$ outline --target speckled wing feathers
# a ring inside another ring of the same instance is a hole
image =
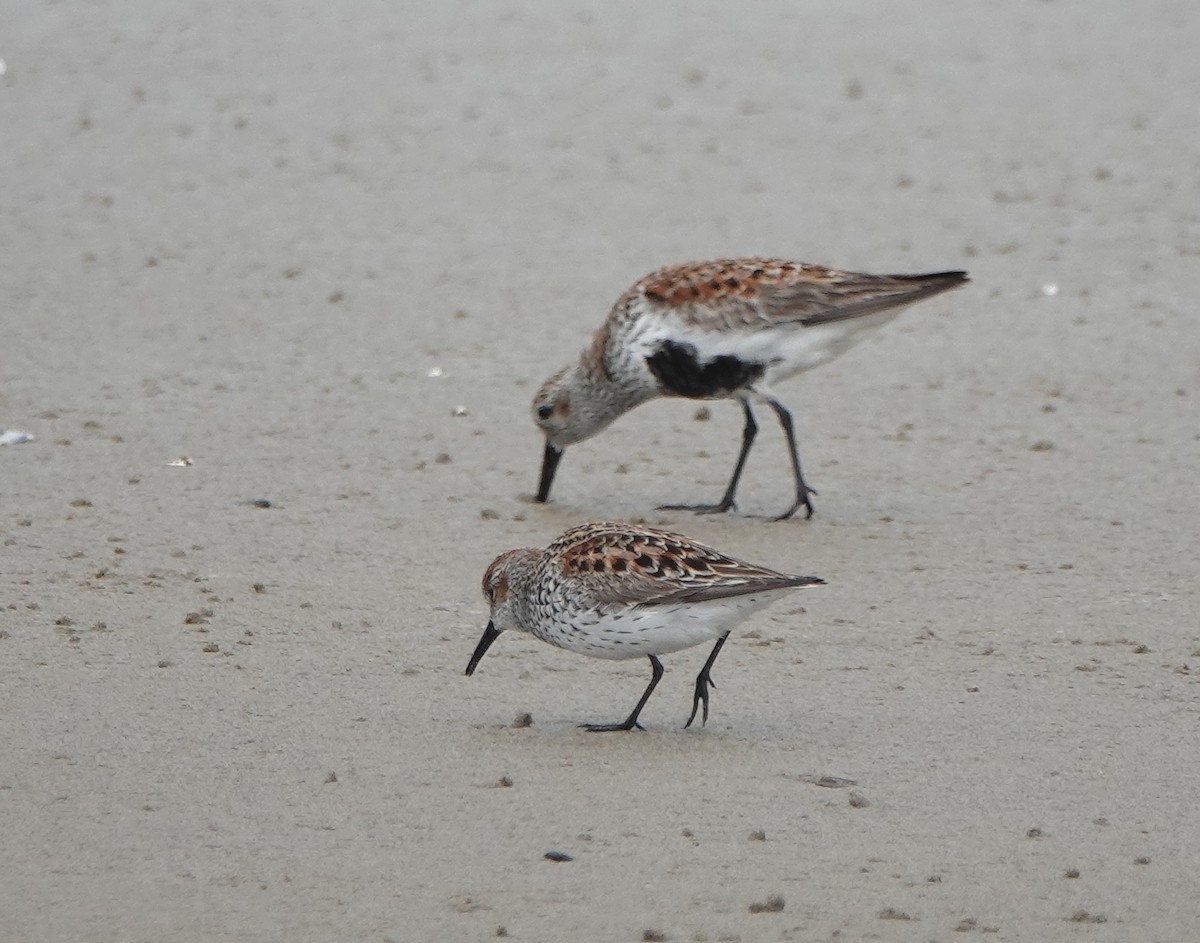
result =
[[[763,287],[789,285],[801,281],[819,282],[845,277],[846,273],[839,272],[820,266],[781,259],[741,258],[677,264],[664,267],[644,277],[632,287],[631,293],[643,294],[650,300],[672,307],[697,304],[706,305],[718,300],[733,300],[754,301]]]
[[[816,265],[779,259],[745,258],[667,266],[641,279],[617,301],[606,324],[593,340],[592,358],[598,358],[610,339],[622,333],[616,329],[622,322],[645,313],[645,305],[672,313],[693,327],[708,330],[736,330],[794,322],[813,324],[857,317],[914,302],[962,283],[966,277],[961,271],[897,276],[853,273]]]
[[[599,528],[593,524],[571,529],[545,551],[544,562],[562,567],[562,574],[594,598],[612,606],[650,607],[681,602],[698,602],[819,583],[817,578],[792,576],[738,561],[708,547],[663,531],[626,525]]]
[[[672,314],[691,326],[708,330],[741,330],[768,325],[772,322],[762,303],[764,291],[778,290],[805,283],[814,285],[844,274],[819,266],[779,259],[745,258],[673,265],[665,267],[641,279],[617,303],[611,316],[617,319],[636,315],[648,306],[666,314]]]

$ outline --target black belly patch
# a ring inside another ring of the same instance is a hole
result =
[[[745,388],[762,377],[765,370],[765,364],[745,361],[731,355],[720,355],[701,365],[694,345],[672,341],[663,341],[655,352],[646,358],[647,366],[668,393],[688,398],[722,398],[739,389]]]

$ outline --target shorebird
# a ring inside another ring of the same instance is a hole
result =
[[[751,401],[765,402],[778,417],[788,444],[795,488],[794,503],[777,519],[790,518],[801,506],[811,518],[813,493],[802,473],[792,414],[771,390],[775,383],[832,360],[909,305],[968,282],[966,272],[952,271],[910,275],[868,275],[783,259],[741,258],[668,266],[646,276],[621,295],[577,363],[560,370],[545,382],[533,399],[533,418],[546,437],[536,501],[546,502],[564,449],[601,431],[627,411],[657,397],[739,400],[745,416],[741,448],[725,493],[716,504],[664,505],[664,509],[717,513],[733,509],[736,489],[758,428]]]
[[[649,657],[653,677],[630,715],[622,723],[582,725],[592,732],[639,729],[638,717],[664,672],[658,656],[716,639],[716,643],[695,682],[693,709],[684,727],[690,727],[701,704],[703,725],[708,720],[710,671],[729,634],[745,618],[789,590],[824,583],[819,577],[790,575],[741,561],[678,534],[630,524],[603,522],[573,527],[545,549],[515,549],[498,556],[485,571],[482,588],[490,607],[490,620],[466,667],[470,677],[491,645],[505,630],[523,631],[563,649],[592,657],[616,660]]]

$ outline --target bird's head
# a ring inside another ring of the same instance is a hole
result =
[[[536,499],[542,502],[547,500],[558,464],[566,447],[590,437],[607,426],[629,406],[614,398],[612,384],[592,376],[580,365],[565,368],[546,380],[533,398],[532,413],[535,423],[545,436],[543,461]]]
[[[514,598],[509,587],[517,567],[529,566],[537,552],[529,549],[517,549],[502,554],[491,563],[485,572],[482,584],[483,595],[488,602],[490,611],[489,621],[466,669],[466,675],[472,675],[482,657],[503,631],[512,628],[520,628],[514,609]]]

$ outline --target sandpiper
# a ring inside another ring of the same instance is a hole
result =
[[[969,279],[962,270],[912,275],[868,275],[783,259],[740,258],[667,266],[643,278],[620,297],[576,364],[562,369],[545,382],[533,400],[534,420],[547,437],[536,500],[546,502],[564,448],[594,435],[630,409],[663,395],[701,400],[731,398],[741,402],[745,419],[740,452],[726,491],[717,504],[663,506],[668,509],[715,513],[733,509],[736,489],[758,428],[751,401],[765,402],[777,415],[789,445],[795,489],[795,501],[778,519],[790,518],[801,506],[812,517],[811,489],[803,478],[791,413],[771,390],[774,383],[832,360],[912,303],[964,284]]]
[[[819,577],[789,575],[736,559],[681,535],[631,524],[605,522],[580,525],[568,531],[545,549],[513,549],[497,557],[485,571],[482,587],[490,606],[490,620],[465,670],[469,677],[499,634],[508,629],[529,633],[560,648],[593,657],[616,660],[649,657],[652,679],[630,715],[621,723],[582,725],[593,732],[641,728],[637,718],[664,672],[658,657],[715,639],[716,643],[695,682],[693,709],[684,727],[690,726],[702,704],[702,724],[708,720],[710,671],[730,632],[750,614],[792,589],[824,583]]]

